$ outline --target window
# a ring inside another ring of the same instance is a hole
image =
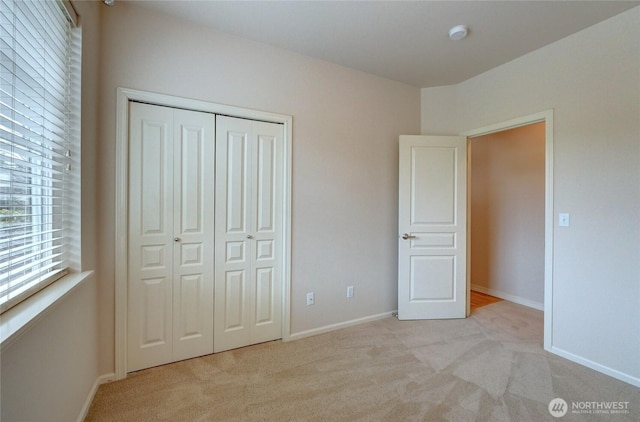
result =
[[[71,187],[77,183],[71,167],[72,156],[79,150],[76,115],[78,81],[74,81],[74,24],[67,9],[71,6],[59,0],[34,1],[2,0],[0,7],[0,262],[0,310],[4,311],[64,275],[69,265],[69,207],[77,201],[70,197],[78,190]]]

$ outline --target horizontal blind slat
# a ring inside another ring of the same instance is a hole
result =
[[[18,148],[24,150],[31,148],[37,148],[46,147],[46,151],[50,151],[52,155],[56,155],[65,156],[68,143],[64,138],[60,137],[53,138],[53,137],[48,138],[44,136],[37,136],[29,137],[28,134],[13,129],[5,126],[0,125],[0,143],[8,144],[12,147]],[[11,148],[4,148],[8,150]]]
[[[6,84],[6,78],[0,73],[0,107],[0,112],[10,118],[20,122],[25,126],[39,125],[44,121],[46,127],[53,126],[64,132],[65,128],[65,121],[68,111],[60,111],[54,110],[54,112],[41,107],[36,109],[21,101],[19,97],[11,94],[2,87]]]
[[[27,255],[14,257],[17,259],[8,260],[0,264],[1,275],[0,276],[0,284],[7,284],[6,282],[11,274],[25,274],[25,270],[45,264],[47,264],[61,255],[64,248],[60,244],[59,246],[49,247],[37,253],[32,253]]]
[[[19,277],[23,277],[27,275],[29,269],[40,266],[44,264],[48,265],[52,260],[54,261],[62,254],[61,250],[64,248],[55,248],[56,252],[41,251],[36,254],[31,255],[30,259],[17,259],[15,263],[11,263],[9,270],[4,272],[0,275],[0,284],[10,284],[14,281],[16,277],[10,277],[13,275],[19,275]]]
[[[29,150],[24,147],[18,148],[15,144],[13,149],[4,148],[0,139],[0,167],[5,169],[14,171],[16,175],[24,172],[31,174],[37,170],[45,172],[50,172],[59,173],[63,171],[65,166],[68,162],[68,157],[62,153],[52,153],[51,151],[43,150],[39,151],[34,148]]]
[[[50,271],[60,269],[60,263],[55,261],[53,262],[41,262],[39,266],[40,271],[34,271],[23,274],[7,283],[3,283],[0,289],[3,296],[9,296],[9,300],[12,292],[19,289],[26,284],[34,280],[47,276]],[[38,265],[34,265],[36,268]]]
[[[41,242],[22,246],[23,247],[13,247],[4,251],[0,251],[0,267],[5,264],[9,262],[13,257],[26,256],[27,254],[31,254],[30,250],[32,246],[39,246],[44,251],[50,242],[49,240],[42,240]],[[63,247],[63,245],[56,245],[55,248],[59,249]],[[57,238],[58,242],[63,238]],[[0,242],[0,249],[2,246]]]

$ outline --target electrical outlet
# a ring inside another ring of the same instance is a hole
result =
[[[307,306],[314,305],[315,301],[314,297],[314,293],[312,292],[308,292],[306,296],[306,302]]]
[[[353,298],[354,294],[354,290],[353,286],[348,286],[347,289],[347,298]]]

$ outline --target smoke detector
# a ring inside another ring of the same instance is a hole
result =
[[[457,41],[462,39],[466,37],[468,33],[468,27],[465,25],[459,25],[452,27],[449,31],[449,38],[454,41]]]

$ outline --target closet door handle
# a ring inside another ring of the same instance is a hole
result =
[[[174,237],[174,242],[179,242],[180,240],[180,238],[178,237]]]
[[[247,239],[253,239],[253,236],[251,235],[247,235]]]
[[[406,233],[405,232],[402,236],[402,239],[406,240],[411,239],[415,239],[416,237],[417,236],[410,235]]]

